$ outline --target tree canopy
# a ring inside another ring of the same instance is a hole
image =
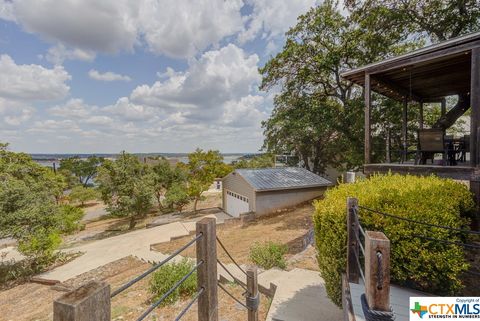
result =
[[[83,215],[83,211],[79,210],[72,211],[68,206],[58,205],[57,200],[65,186],[60,176],[55,174],[51,169],[42,166],[33,161],[29,155],[22,153],[9,152],[7,144],[0,144],[0,237],[13,237],[19,242],[19,250],[26,256],[36,260],[45,261],[52,259],[55,250],[61,242],[60,234],[69,233],[76,229],[80,220]]]
[[[107,204],[107,211],[114,215],[128,217],[130,218],[130,230],[135,227],[137,219],[146,216],[153,206],[153,184],[148,165],[143,163],[134,155],[122,152],[115,161],[107,160],[99,167],[96,180],[99,184],[98,188],[102,196],[103,201]]]
[[[79,183],[86,187],[91,183],[91,179],[94,178],[97,173],[97,167],[103,163],[103,158],[92,156],[86,159],[82,159],[77,156],[75,157],[68,158],[60,160],[60,165],[59,170],[65,173],[70,174],[77,178]]]

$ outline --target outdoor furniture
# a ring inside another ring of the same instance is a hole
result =
[[[458,160],[462,162],[466,162],[466,153],[470,153],[470,135],[464,135],[463,139],[460,143],[458,147],[458,149],[459,155]]]
[[[431,159],[433,165],[434,154],[441,153],[444,164],[446,164],[447,160],[447,150],[445,146],[444,137],[444,133],[442,129],[423,129],[418,131],[418,148],[416,152],[415,164],[426,164],[427,159]]]

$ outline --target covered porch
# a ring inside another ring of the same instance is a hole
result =
[[[344,72],[343,78],[363,87],[365,107],[364,174],[393,172],[420,175],[437,174],[438,176],[470,181],[471,188],[480,200],[480,183],[476,173],[480,165],[480,33],[474,33],[430,46],[396,57]],[[390,150],[389,137],[383,137],[372,128],[372,91],[400,102],[401,114],[401,131],[399,147],[395,150]],[[427,126],[424,117],[424,106],[428,104],[437,104],[441,106],[441,113],[435,121]],[[455,124],[461,116],[467,117],[469,124],[467,132],[457,136],[447,135],[448,129]],[[386,156],[380,161],[372,161],[378,158],[372,145],[373,138],[386,141]],[[447,108],[447,98],[454,101],[452,108]],[[415,113],[414,125],[412,130],[412,113]]]

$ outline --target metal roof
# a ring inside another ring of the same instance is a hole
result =
[[[244,178],[256,191],[292,189],[314,187],[331,186],[332,182],[303,168],[287,167],[281,168],[273,168],[251,169],[237,169],[233,174],[237,174]]]

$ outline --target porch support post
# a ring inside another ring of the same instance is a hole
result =
[[[471,60],[471,88],[470,93],[471,121],[470,144],[470,164],[472,167],[476,167],[474,174],[470,181],[470,190],[474,193],[477,207],[477,211],[475,219],[473,220],[472,229],[480,230],[480,175],[479,156],[480,130],[479,126],[480,122],[480,47],[476,48],[472,49]]]
[[[408,145],[407,142],[407,130],[408,116],[407,112],[408,102],[408,98],[405,96],[403,104],[402,119],[402,137],[403,151],[402,160],[406,162]]]
[[[419,129],[422,130],[424,125],[424,111],[423,106],[424,108],[423,102],[423,101],[419,103]]]
[[[446,100],[444,97],[441,101],[441,117],[444,117],[446,113]]]
[[[366,73],[365,75],[364,88],[365,112],[365,132],[364,159],[364,163],[367,164],[371,163],[371,93],[370,78],[370,74]]]
[[[478,156],[477,143],[480,139],[478,136],[479,132],[478,127],[480,123],[480,48],[478,47],[473,49],[472,48],[471,61],[471,86],[470,95],[471,117],[470,144],[470,163],[472,167],[476,167],[478,164]]]

